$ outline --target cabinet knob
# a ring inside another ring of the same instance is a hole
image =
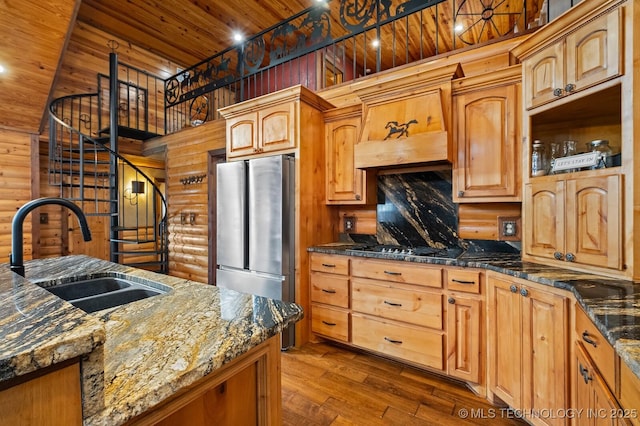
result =
[[[451,304],[455,304],[455,299],[453,297],[449,297],[448,299],[448,303]]]
[[[355,197],[355,199],[359,201],[360,199],[361,201],[361,196],[360,194],[356,194]]]
[[[463,197],[464,195],[464,191],[460,191],[462,190],[458,191],[458,197]]]
[[[589,370],[580,363],[578,369],[579,367],[579,374],[582,375],[583,379],[585,382],[585,384],[588,384],[592,379],[593,378],[589,376]]]
[[[576,259],[574,254],[572,253],[567,253],[566,256],[566,261],[570,262],[574,262]]]
[[[526,288],[522,288],[520,291],[520,293],[523,297],[527,297],[528,295],[528,290]]]
[[[514,284],[513,283],[510,287],[510,291],[513,293],[517,293],[518,290],[516,285]]]
[[[575,90],[575,85],[570,83],[566,85],[564,90],[569,93]]]
[[[557,260],[562,260],[564,256],[563,257],[563,253],[557,251],[555,252],[554,253],[554,258]]]
[[[557,89],[554,89],[553,94],[554,96],[558,97],[562,96],[563,92],[563,89],[559,88],[555,88]]]

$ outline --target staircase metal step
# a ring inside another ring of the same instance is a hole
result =
[[[135,244],[152,243],[157,241],[157,239],[142,240],[136,239],[110,239],[111,242],[116,242],[126,244]]]

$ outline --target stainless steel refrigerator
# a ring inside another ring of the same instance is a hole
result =
[[[293,157],[280,155],[249,160],[217,164],[217,258],[216,285],[234,290],[286,301],[295,301],[294,213],[295,165]],[[294,325],[282,332],[282,349],[294,346]]]

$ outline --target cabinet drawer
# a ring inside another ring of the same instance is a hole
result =
[[[357,277],[368,278],[386,281],[419,285],[437,288],[442,288],[442,268],[401,261],[384,261],[358,258],[351,261],[352,275]]]
[[[447,289],[452,290],[471,293],[480,294],[481,290],[481,272],[476,270],[448,269],[447,268],[446,273]]]
[[[442,370],[444,366],[443,357],[443,342],[444,336],[442,332],[410,325],[402,325],[391,321],[374,319],[363,315],[353,313],[352,318],[352,344],[375,351],[379,353],[403,359],[415,363]]]
[[[315,333],[340,341],[349,342],[349,313],[343,310],[312,304],[311,311],[312,309],[312,331]]]
[[[615,390],[615,353],[613,348],[588,317],[581,307],[576,306],[576,320],[575,324],[578,342],[580,341],[609,387]]]
[[[316,253],[311,253],[310,259],[311,269],[312,271],[325,272],[334,274],[349,275],[349,257],[344,256]]]
[[[349,281],[348,277],[318,272],[311,272],[311,301],[345,308],[349,308]]]
[[[399,289],[385,282],[353,278],[351,298],[353,310],[359,312],[437,329],[443,329],[443,296],[439,294],[416,290]]]

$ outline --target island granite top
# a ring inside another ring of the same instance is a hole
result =
[[[383,253],[356,251],[349,250],[350,244],[329,244],[325,246],[310,247],[308,251],[313,252],[402,261],[453,266],[481,268],[524,279],[541,284],[566,290],[572,293],[584,311],[611,344],[626,365],[640,378],[640,284],[629,281],[533,263],[520,261],[520,255],[500,253],[466,253],[456,259],[449,259],[395,255],[390,256]]]
[[[0,266],[0,382],[79,356],[82,357],[83,415],[85,425],[115,425],[123,423],[159,403],[179,390],[189,385],[280,332],[282,328],[302,318],[302,309],[296,304],[273,300],[116,264],[85,256],[66,257],[26,261],[26,280],[12,273],[7,265]],[[53,285],[69,281],[70,277],[107,275],[132,277],[136,279],[157,281],[172,288],[168,293],[88,315],[35,284]]]

